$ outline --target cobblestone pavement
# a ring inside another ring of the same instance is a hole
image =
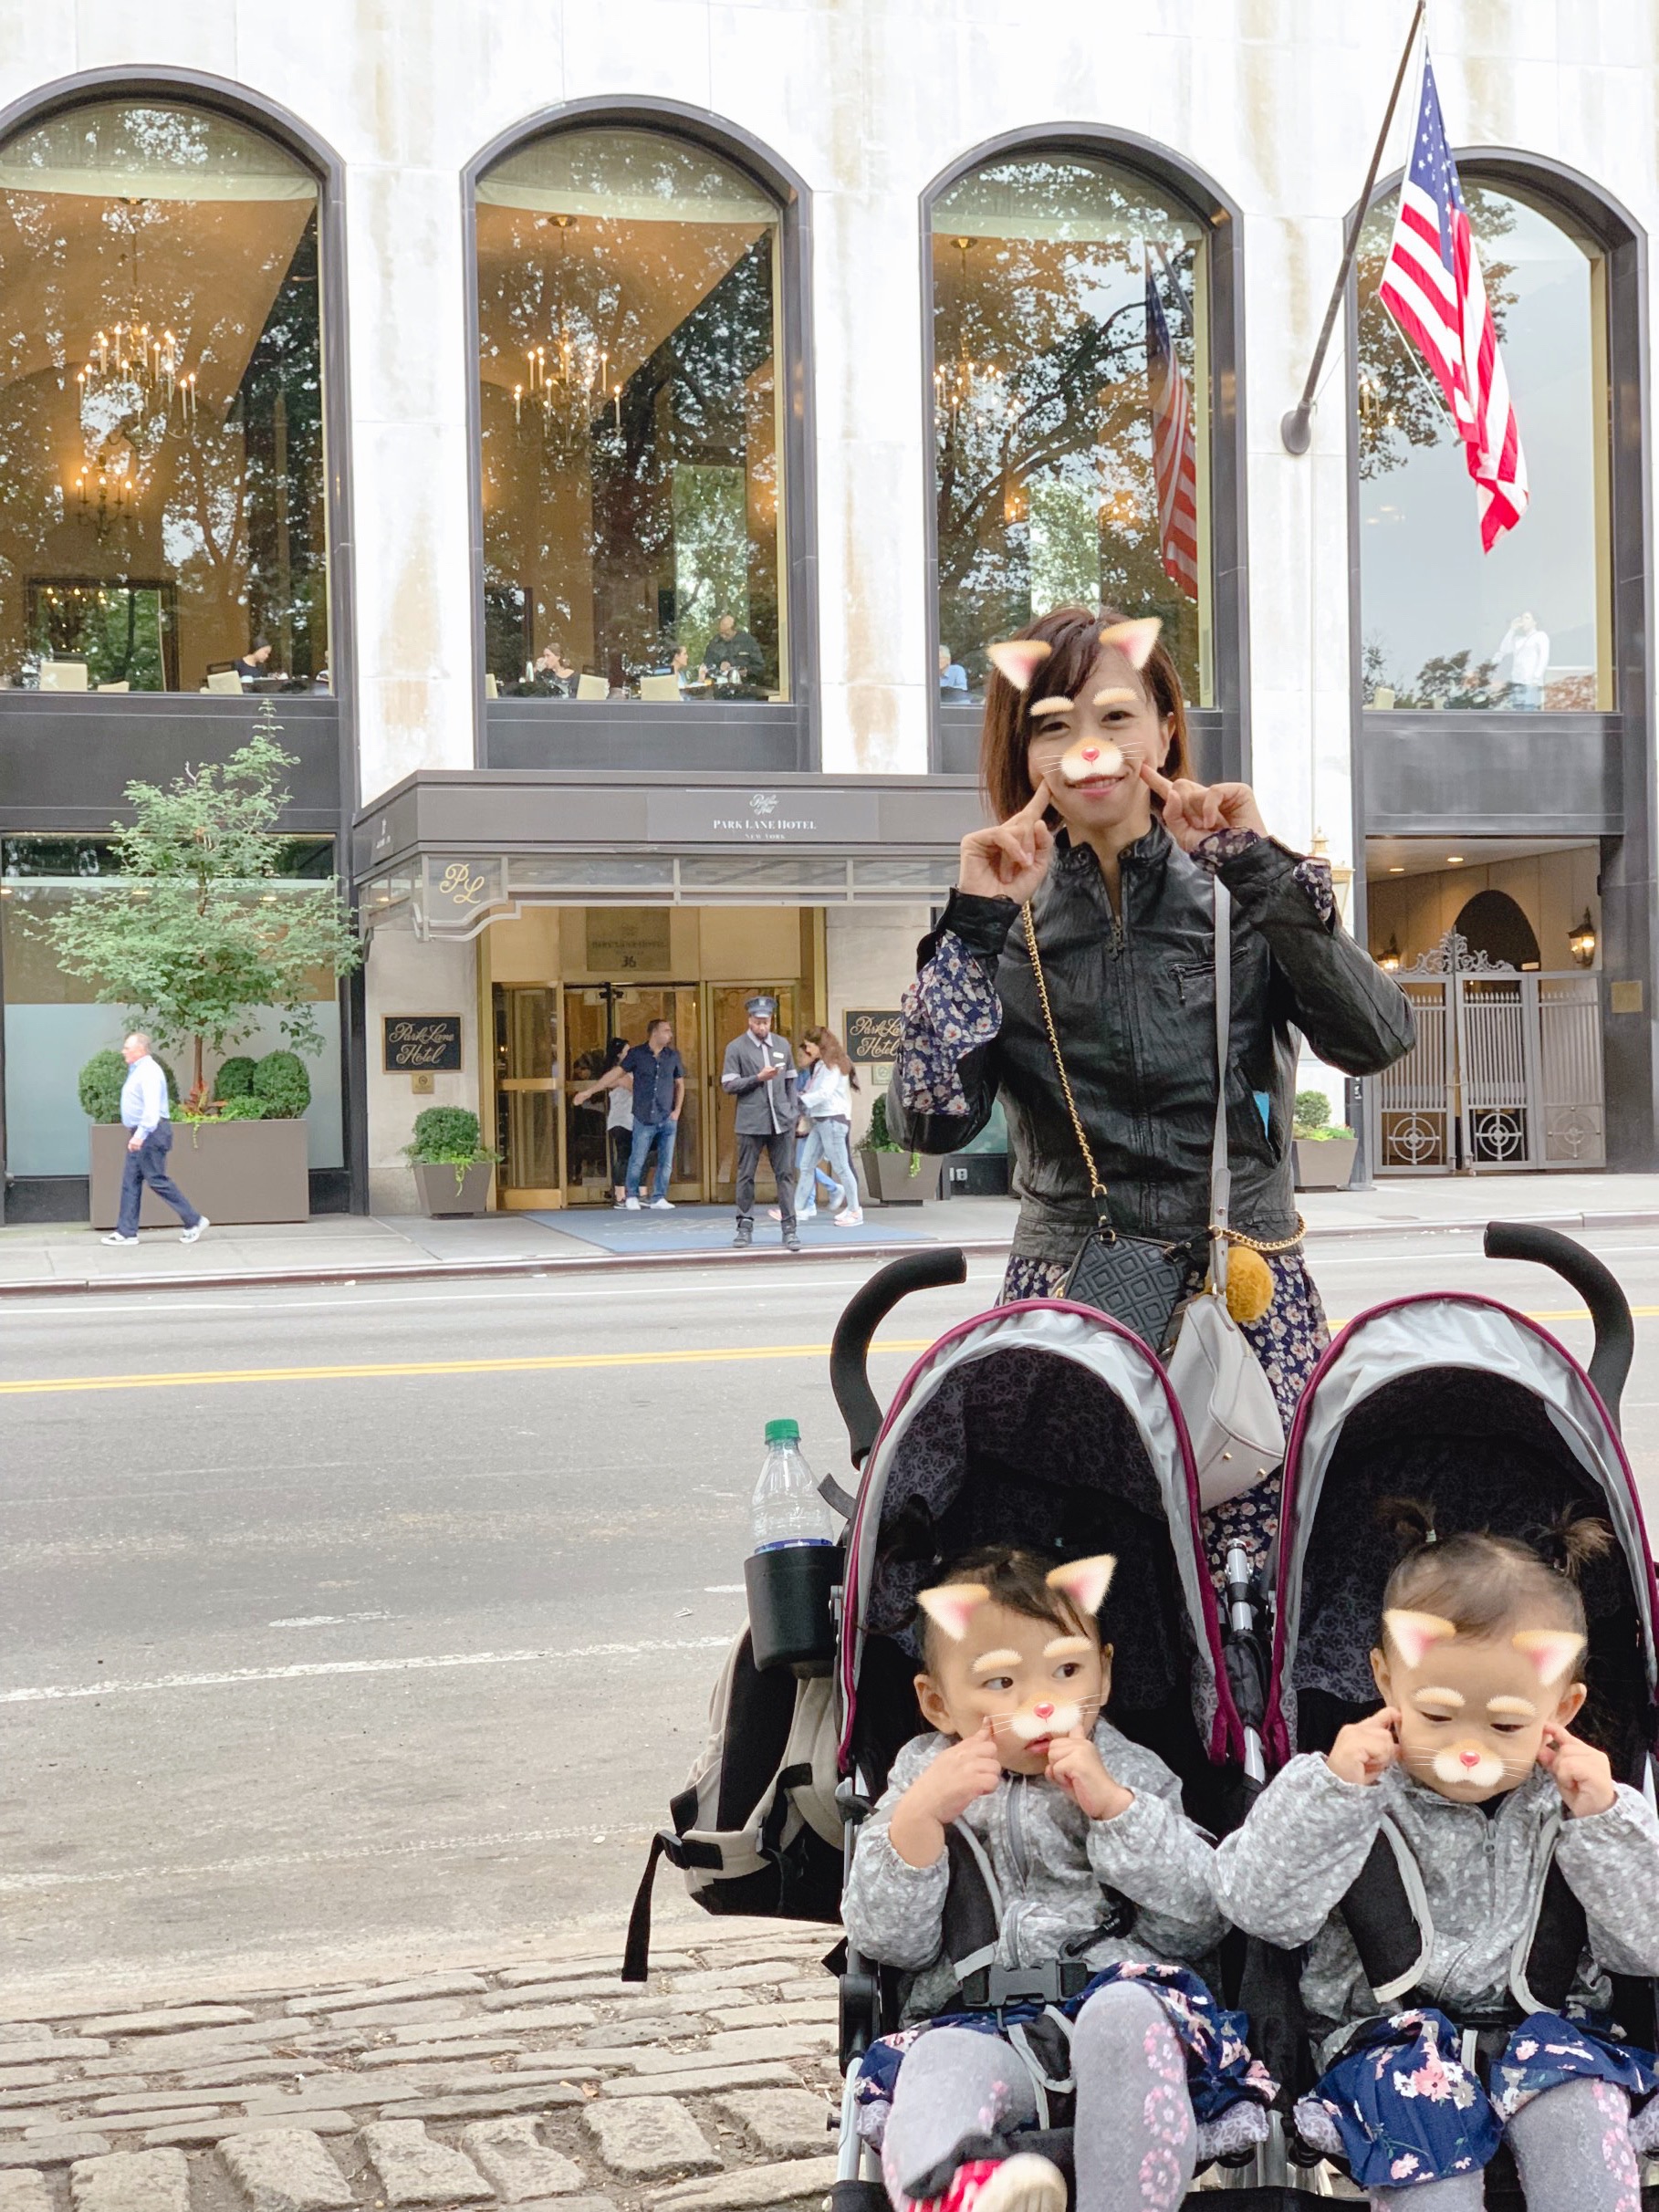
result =
[[[434,2212],[458,2207],[491,2212],[762,2212],[824,2200],[834,2176],[834,1983],[819,1965],[835,1931],[785,1923],[677,1924],[663,1929],[645,1992],[618,1980],[621,1944],[575,1936],[535,1957],[393,1981],[328,1985],[98,2012],[55,2003],[36,2019],[0,2019],[0,2212]]]

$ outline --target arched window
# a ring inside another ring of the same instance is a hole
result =
[[[786,589],[786,380],[782,372],[781,208],[773,194],[732,159],[662,130],[585,119],[521,145],[486,169],[475,183],[485,692],[743,709],[791,697],[790,611]]]
[[[1504,361],[1530,483],[1530,509],[1487,554],[1481,550],[1475,493],[1436,388],[1376,297],[1394,222],[1398,196],[1392,191],[1366,216],[1358,262],[1357,423],[1362,701],[1369,708],[1403,710],[1610,711],[1617,705],[1612,622],[1609,344],[1605,254],[1562,209],[1470,163],[1462,181]]]
[[[25,127],[0,151],[0,683],[62,692],[276,688],[282,679],[326,687],[329,662],[318,178],[288,151],[241,120],[166,99],[104,94]]]
[[[1159,615],[1192,703],[1216,703],[1212,279],[1210,220],[1143,170],[1079,146],[1018,146],[996,152],[934,193],[930,208],[938,683],[944,709],[976,698],[985,682],[985,646],[1058,604],[1105,604]]]

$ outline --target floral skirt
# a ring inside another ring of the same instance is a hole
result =
[[[1641,2102],[1659,2086],[1654,2056],[1622,2043],[1597,2024],[1549,2013],[1532,2014],[1513,2031],[1491,2071],[1489,2089],[1461,2060],[1458,2031],[1442,2012],[1425,2008],[1375,2020],[1362,2030],[1359,2044],[1327,2072],[1298,2110],[1299,2123],[1311,2104],[1333,2123],[1355,2183],[1366,2190],[1403,2188],[1484,2168],[1495,2154],[1508,2119],[1534,2097],[1574,2079],[1602,2080]],[[1304,2129],[1317,2144],[1320,2131]]]
[[[1266,1372],[1288,1435],[1299,1400],[1330,1338],[1320,1296],[1299,1251],[1266,1257],[1275,1281],[1275,1296],[1265,1315],[1242,1330]],[[1281,1474],[1278,1469],[1264,1482],[1203,1516],[1203,1534],[1216,1583],[1224,1583],[1226,1554],[1235,1546],[1242,1548],[1253,1566],[1264,1566],[1278,1531]],[[1056,1296],[1072,1262],[1016,1257],[1010,1259],[1002,1288],[1001,1303]]]
[[[1266,2108],[1277,2094],[1277,2084],[1247,2048],[1246,2015],[1220,2008],[1203,1980],[1186,1969],[1166,1965],[1128,1963],[1101,1969],[1077,1996],[1050,2006],[1024,2003],[990,2010],[942,2015],[878,2040],[864,2055],[855,2089],[861,2136],[879,2147],[905,2053],[934,2027],[964,2028],[993,2035],[1059,2014],[1072,2022],[1096,1991],[1120,1980],[1144,1983],[1158,1998],[1186,2059],[1188,2094],[1201,2129],[1242,2103]]]

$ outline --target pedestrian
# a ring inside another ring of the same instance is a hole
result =
[[[641,1188],[652,1148],[657,1152],[654,1189],[648,1203],[652,1210],[674,1210],[667,1194],[672,1174],[678,1123],[683,1108],[685,1088],[683,1062],[673,1044],[673,1025],[663,1017],[651,1023],[644,1042],[631,1049],[621,1064],[631,1083],[632,1134],[625,1181],[624,1210],[641,1210]]]
[[[125,1159],[117,1228],[100,1240],[109,1246],[136,1246],[143,1187],[147,1184],[177,1213],[184,1225],[180,1242],[193,1245],[211,1225],[177,1187],[170,1176],[167,1164],[172,1139],[166,1078],[159,1063],[151,1056],[149,1037],[135,1031],[124,1039],[121,1050],[129,1069],[120,1098],[121,1122],[130,1132]]]
[[[761,1155],[768,1157],[777,1184],[785,1250],[800,1250],[795,1214],[795,1127],[798,1110],[793,1060],[787,1044],[770,1035],[777,1003],[769,996],[760,994],[746,1000],[747,1028],[725,1049],[721,1088],[736,1101],[735,1127],[737,1149],[736,1247],[746,1248],[752,1243],[755,1175]]]
[[[582,1107],[600,1092],[606,1093],[606,1147],[614,1203],[618,1206],[625,1205],[627,1174],[633,1129],[632,1080],[622,1065],[629,1049],[623,1038],[610,1038],[602,1074],[571,1096],[572,1107]]]
[[[827,1161],[837,1189],[836,1226],[860,1226],[863,1219],[857,1180],[849,1157],[851,1090],[858,1088],[858,1075],[838,1035],[827,1027],[817,1027],[805,1031],[800,1048],[804,1077],[799,1088],[799,1101],[807,1124],[796,1162],[798,1193],[804,1178],[807,1196],[798,1209],[798,1221],[816,1217],[816,1170],[820,1159]]]

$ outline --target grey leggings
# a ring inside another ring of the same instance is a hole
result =
[[[1077,2092],[1075,2138],[1077,2212],[1174,2212],[1189,2188],[1195,2166],[1196,2134],[1182,2048],[1159,1999],[1144,1987],[1118,1982],[1098,1991],[1082,2009],[1072,2033],[1071,2063]],[[938,2028],[921,2037],[906,2054],[899,2076],[882,2154],[888,2195],[899,2210],[941,2193],[956,2167],[975,2157],[1006,2155],[1015,2131],[1038,2118],[1034,2084],[1017,2052],[999,2037],[968,2029]]]
[[[1610,2084],[1587,2079],[1571,2081],[1539,2094],[1516,2113],[1505,2132],[1518,2170],[1528,2212],[1640,2212],[1639,2170],[1629,2131],[1630,2107],[1625,2092]],[[1378,2212],[1480,2212],[1484,2200],[1484,2175],[1476,2172],[1404,2189],[1375,2192],[1370,2200]]]

